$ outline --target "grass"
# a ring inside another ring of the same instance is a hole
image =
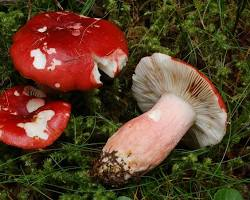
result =
[[[69,125],[60,139],[47,149],[36,151],[26,151],[0,144],[0,199],[58,199],[63,200],[94,199],[98,200],[130,198],[136,200],[189,199],[213,199],[216,191],[222,188],[233,188],[238,190],[245,199],[249,199],[250,181],[250,122],[250,42],[249,38],[250,30],[250,1],[230,1],[217,0],[199,1],[155,0],[141,1],[89,0],[85,1],[59,0],[64,9],[94,17],[105,18],[119,25],[125,33],[129,43],[130,57],[126,68],[119,77],[112,81],[106,82],[105,86],[98,90],[82,93],[74,92],[60,95],[61,99],[68,100],[74,104],[73,112]],[[109,136],[126,121],[140,114],[139,110],[131,94],[131,79],[134,69],[140,58],[154,52],[162,52],[183,59],[196,67],[208,76],[216,86],[225,100],[228,110],[228,121],[227,134],[221,143],[215,146],[194,150],[188,149],[183,146],[179,145],[161,165],[138,180],[134,180],[124,187],[115,189],[103,186],[91,178],[88,173],[92,166],[92,162],[98,155],[103,145]],[[14,69],[8,52],[11,42],[11,36],[25,23],[29,16],[43,11],[60,10],[53,1],[41,0],[33,0],[30,5],[23,1],[17,3],[0,1],[0,89],[3,90],[14,85],[30,83],[19,75]]]

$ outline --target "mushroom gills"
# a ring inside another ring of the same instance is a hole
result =
[[[132,90],[139,107],[143,112],[147,111],[154,106],[163,93],[172,93],[180,97],[192,106],[197,116],[194,124],[188,132],[189,140],[187,136],[182,140],[188,147],[203,147],[218,144],[222,139],[226,132],[226,128],[225,124],[227,120],[227,112],[224,103],[221,103],[222,99],[218,92],[213,85],[204,74],[203,74],[193,67],[181,61],[179,61],[167,55],[159,53],[155,53],[151,56],[142,58],[135,70],[135,74],[133,76],[133,83]]]
[[[46,98],[47,95],[41,90],[38,89],[32,86],[25,86],[23,91],[25,95],[26,94],[28,96],[32,96],[40,98]]]

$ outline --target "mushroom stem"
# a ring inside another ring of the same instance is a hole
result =
[[[187,103],[179,97],[170,93],[162,95],[154,107],[145,113],[131,120],[121,127],[107,142],[103,149],[101,157],[94,165],[94,174],[107,183],[115,185],[118,185],[123,183],[132,176],[140,175],[155,167],[163,161],[173,149],[192,125],[193,125],[196,118],[196,114],[191,105]]]

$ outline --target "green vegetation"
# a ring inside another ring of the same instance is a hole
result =
[[[238,193],[240,192],[234,189],[228,188],[224,189],[226,188],[222,189],[221,189],[216,192],[214,200],[225,200],[229,199],[238,200],[243,200],[243,199],[240,193]]]
[[[119,25],[126,35],[129,42],[130,57],[126,68],[118,78],[113,81],[105,79],[105,86],[97,90],[83,93],[75,92],[60,95],[60,98],[70,101],[73,105],[73,113],[68,127],[63,136],[47,149],[36,151],[25,151],[0,144],[0,200],[15,199],[21,200],[32,199],[49,199],[72,200],[88,199],[101,200],[117,199],[124,200],[132,199],[136,200],[191,199],[214,199],[214,195],[219,189],[228,188],[233,188],[240,192],[244,199],[249,199],[250,183],[250,39],[250,3],[246,0],[238,1],[210,0],[204,1],[192,0],[152,0],[144,1],[88,0],[84,1],[72,0],[60,0],[61,5],[64,9],[87,15],[91,17],[99,17],[108,19]],[[184,60],[195,66],[209,77],[217,87],[224,99],[228,108],[228,121],[227,134],[219,145],[195,150],[190,150],[180,144],[161,165],[138,180],[134,180],[123,188],[115,189],[103,186],[89,176],[93,160],[98,156],[103,145],[109,136],[126,121],[140,114],[139,110],[131,94],[131,79],[135,66],[142,57],[154,52],[162,52]],[[12,1],[0,1],[0,89],[3,90],[16,84],[31,83],[23,78],[14,70],[8,51],[11,44],[11,37],[30,16],[43,11],[59,10],[54,1],[42,0],[32,0],[30,4],[21,0],[16,3]]]

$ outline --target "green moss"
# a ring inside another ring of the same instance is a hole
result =
[[[21,79],[15,77],[19,77],[14,72],[12,65],[11,67],[11,62],[9,58],[9,48],[11,44],[11,39],[12,35],[16,32],[21,25],[24,19],[24,13],[20,10],[11,10],[11,8],[9,12],[4,12],[0,11],[0,25],[1,23],[0,30],[0,54],[1,58],[0,67],[0,89],[2,89],[11,85],[15,78],[19,81]],[[1,87],[4,86],[3,88]]]

